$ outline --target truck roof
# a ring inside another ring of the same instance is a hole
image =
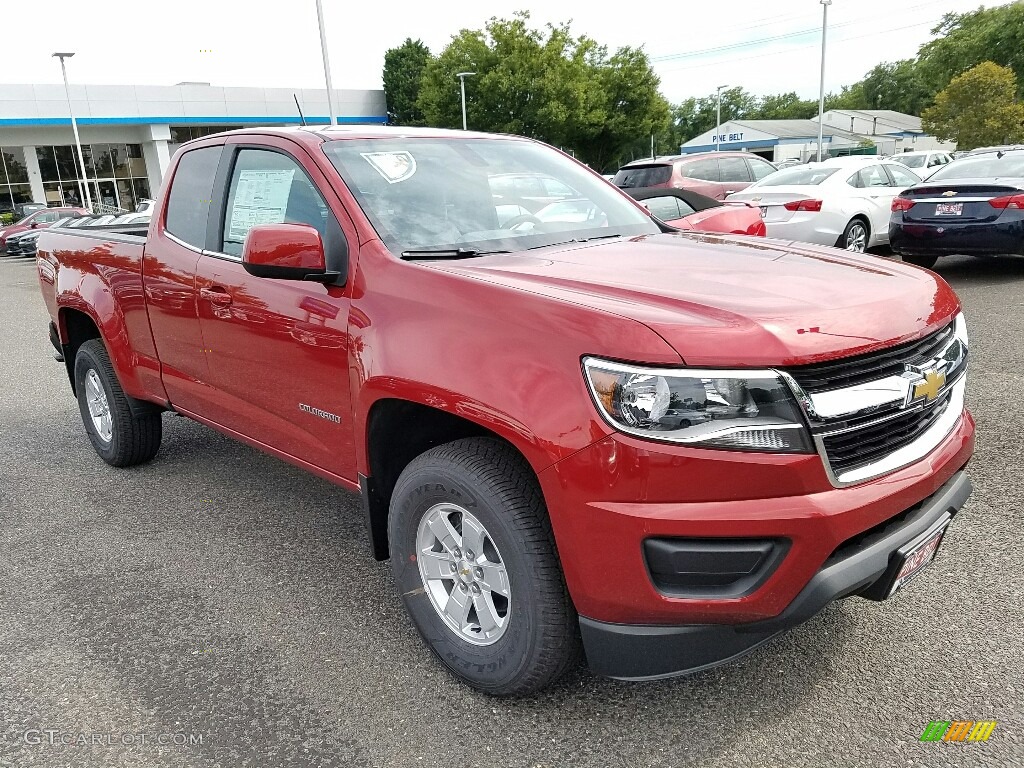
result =
[[[500,137],[528,140],[520,136],[442,128],[374,125],[341,125],[333,126],[256,127],[232,130],[214,135],[218,137],[234,135],[273,135],[286,137],[304,143],[317,144],[327,141],[349,139],[412,138],[448,138],[475,139]],[[211,137],[202,137],[199,141]]]

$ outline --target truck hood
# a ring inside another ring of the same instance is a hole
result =
[[[867,352],[924,336],[946,324],[959,309],[959,301],[946,283],[932,272],[886,259],[786,241],[682,232],[553,247],[519,254],[498,254],[470,260],[431,263],[430,267],[631,318],[647,325],[673,347],[688,365],[723,366],[774,366],[797,365]]]

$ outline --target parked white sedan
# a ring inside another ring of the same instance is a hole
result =
[[[888,228],[893,198],[908,187],[920,183],[919,177],[903,165],[890,160],[867,157],[841,157],[782,170],[768,176],[739,193],[729,196],[728,201],[741,201],[760,206],[769,237],[833,246],[859,252],[888,242]]]

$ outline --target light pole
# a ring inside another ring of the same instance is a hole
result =
[[[819,105],[819,125],[817,155],[817,161],[822,162],[823,125],[825,86],[826,45],[827,25],[827,16],[828,8],[831,4],[833,0],[819,0],[823,8],[823,18],[821,52],[821,71]]]
[[[88,178],[84,162],[84,158],[75,116],[73,110],[65,63],[65,58],[74,57],[75,52],[54,52],[51,57],[59,58],[69,107],[69,111],[82,177],[78,181],[80,193],[88,208],[91,212],[92,206],[91,196],[88,185]]]
[[[467,130],[466,94],[465,93],[465,78],[477,74],[474,72],[461,72],[456,75],[460,80],[462,107],[462,114],[463,130]]]
[[[338,124],[335,111],[333,104],[333,92],[325,28],[323,16],[322,4],[321,0],[316,0],[316,4],[324,70],[326,83],[328,108],[330,113],[330,125],[334,126]]]
[[[716,88],[717,96],[716,124],[715,145],[715,150],[717,153],[720,149],[721,119],[721,96],[723,90],[730,87],[727,85],[721,85]]]

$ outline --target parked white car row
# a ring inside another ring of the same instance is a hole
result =
[[[922,178],[898,161],[867,156],[836,158],[780,170],[728,197],[728,201],[747,202],[760,207],[769,237],[838,247],[858,252],[888,243],[888,228],[893,198],[905,189],[920,182]]]

